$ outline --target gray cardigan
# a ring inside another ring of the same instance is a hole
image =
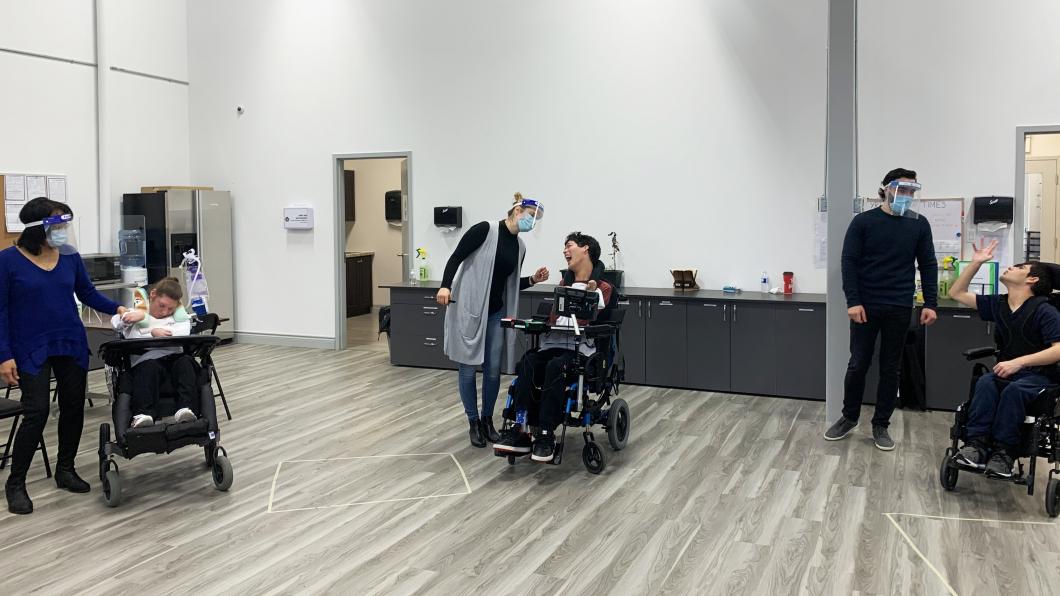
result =
[[[489,296],[497,249],[499,231],[496,225],[490,226],[488,235],[483,244],[462,263],[454,280],[451,296],[453,301],[446,310],[443,345],[445,354],[454,362],[470,365],[481,365],[484,361],[486,325],[488,318]],[[509,275],[505,292],[505,316],[518,317],[519,286],[520,272],[525,253],[524,241],[519,237],[518,267]],[[508,363],[502,363],[502,369],[511,371],[514,358],[515,334],[506,329],[505,342]]]

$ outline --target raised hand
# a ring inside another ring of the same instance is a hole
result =
[[[973,262],[980,264],[993,260],[994,256],[994,252],[999,242],[995,239],[988,244],[984,243],[977,247],[973,242],[974,253],[972,257]]]

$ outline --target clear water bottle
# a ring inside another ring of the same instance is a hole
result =
[[[415,266],[409,270],[409,283],[414,286],[418,285],[418,270]]]
[[[760,280],[760,284],[761,292],[766,293],[770,292],[769,280],[767,272],[763,270]]]

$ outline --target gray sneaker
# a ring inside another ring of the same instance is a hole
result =
[[[882,426],[873,426],[873,439],[876,447],[881,450],[888,451],[895,449],[895,444],[890,436],[887,428]]]
[[[973,441],[965,444],[953,457],[953,461],[959,465],[975,469],[984,469],[987,459],[987,451],[977,442]]]
[[[825,440],[834,441],[843,439],[851,433],[859,424],[855,421],[851,421],[842,416],[841,418],[828,429],[824,435]]]

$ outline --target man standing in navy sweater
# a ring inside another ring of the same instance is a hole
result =
[[[916,172],[899,168],[886,173],[879,190],[882,206],[859,214],[852,220],[845,237],[841,257],[843,285],[850,321],[850,358],[844,384],[844,403],[842,417],[827,430],[823,438],[834,441],[845,438],[857,427],[865,386],[865,378],[873,355],[876,338],[880,335],[879,376],[875,411],[872,421],[874,443],[880,450],[889,451],[896,447],[888,431],[889,421],[896,404],[901,351],[911,321],[915,290],[915,264],[919,267],[924,299],[920,320],[922,325],[931,325],[937,319],[937,265],[929,222],[912,208],[920,186],[916,181]]]

